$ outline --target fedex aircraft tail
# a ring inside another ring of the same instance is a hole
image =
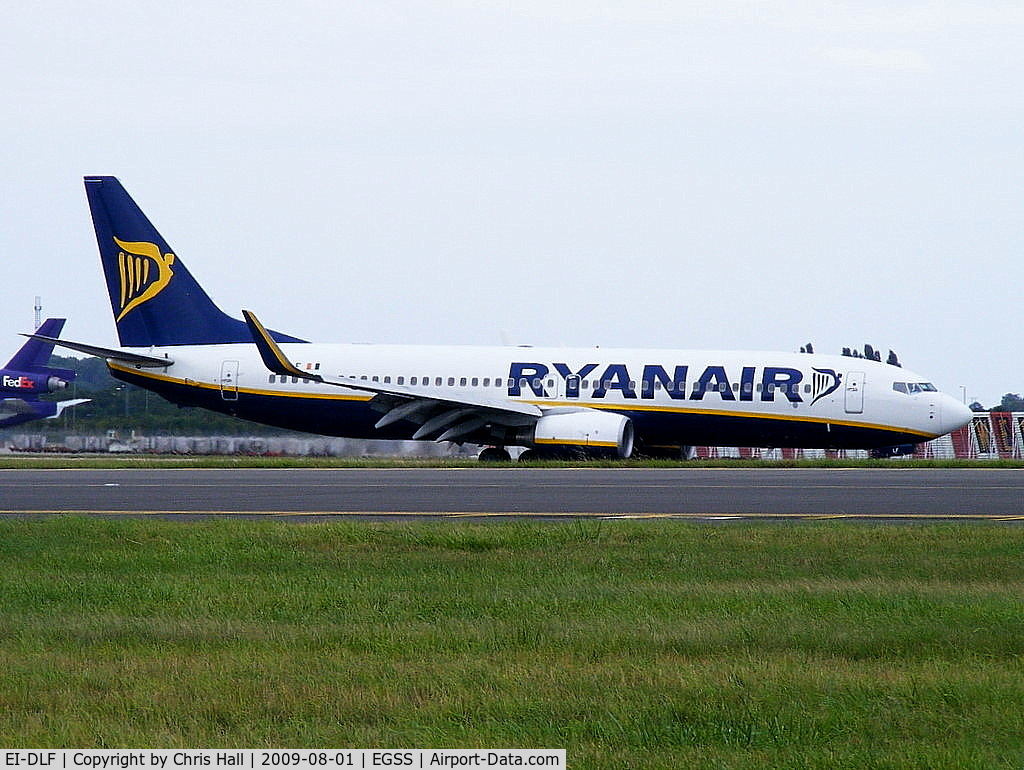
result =
[[[116,178],[109,176],[91,176],[84,179],[109,295],[120,343],[123,347],[138,347],[232,343],[252,343],[252,336],[246,324],[223,313],[204,291]],[[275,339],[286,342],[300,342],[296,338],[274,333]]]
[[[65,408],[86,402],[90,399],[74,399],[63,401],[40,400],[39,395],[57,392],[66,388],[76,375],[74,370],[48,366],[54,346],[53,340],[60,334],[65,322],[63,318],[48,318],[36,332],[40,337],[31,336],[0,372],[0,428],[5,428],[36,420],[58,416]]]
[[[45,341],[36,339],[29,339],[9,361],[5,369],[38,374],[53,375],[68,380],[74,379],[76,373],[72,370],[56,369],[48,366],[54,345]],[[35,333],[49,337],[59,337],[65,322],[64,318],[47,318]]]

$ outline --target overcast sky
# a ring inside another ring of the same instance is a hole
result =
[[[560,2],[264,2],[99,2],[7,3],[0,26],[0,149],[8,185],[0,200],[2,358],[10,357],[32,325],[36,294],[48,315],[69,317],[65,337],[98,344],[117,343],[81,178],[89,174],[116,175],[213,298],[231,315],[249,307],[269,326],[321,342],[499,344],[504,337],[532,344],[795,350],[810,340],[820,353],[871,342],[954,395],[993,406],[1005,392],[1024,392],[1021,297],[1024,292],[1024,7],[1018,2]]]

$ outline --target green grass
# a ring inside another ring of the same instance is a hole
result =
[[[877,526],[830,522],[704,526],[679,521],[538,523],[292,523],[227,520],[186,523],[151,520],[58,517],[0,520],[0,744],[21,747],[564,747],[574,768],[1018,768],[1024,765],[1024,528],[1002,525]]]

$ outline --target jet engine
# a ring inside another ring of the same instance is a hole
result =
[[[541,447],[550,446],[562,446],[575,447],[590,451],[613,452],[618,458],[628,458],[632,454],[634,433],[630,419],[616,413],[591,410],[583,410],[561,413],[547,414],[539,419],[534,426],[531,444]]]

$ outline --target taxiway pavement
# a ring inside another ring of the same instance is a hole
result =
[[[115,515],[131,514],[177,516],[241,515],[394,517],[398,516],[647,517],[838,517],[930,519],[949,518],[1024,520],[1024,469],[709,469],[693,468],[647,469],[613,468],[545,469],[488,467],[453,469],[241,469],[0,470],[0,515],[81,513]]]

